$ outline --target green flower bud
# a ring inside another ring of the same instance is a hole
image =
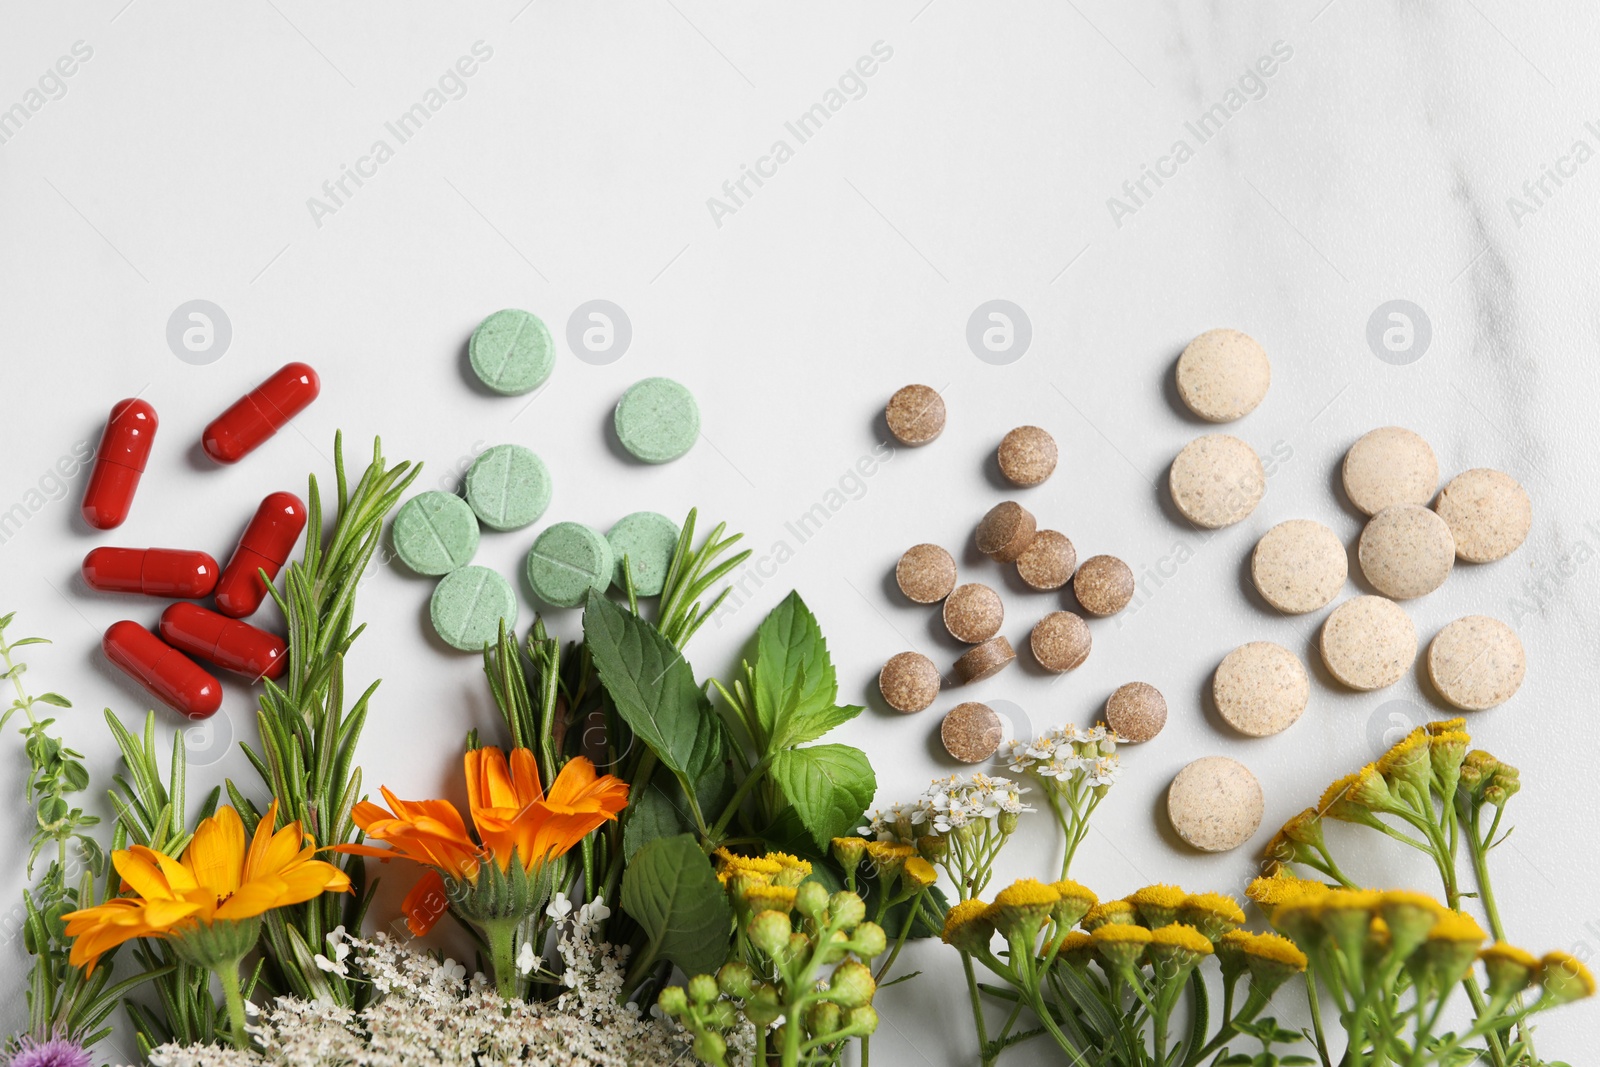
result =
[[[690,977],[687,984],[687,992],[690,999],[697,1004],[703,1005],[708,1004],[718,999],[719,991],[716,979],[706,973]]]
[[[997,818],[997,825],[1000,832],[1003,836],[1008,837],[1016,831],[1019,820],[1018,813],[1007,811],[1001,811]]]
[[[817,881],[807,881],[798,886],[795,905],[802,915],[815,920],[828,905],[828,894],[826,888]]]
[[[723,993],[742,1000],[749,998],[754,981],[754,971],[749,965],[741,961],[735,960],[724,964],[717,974],[717,982]]]
[[[813,1004],[807,1011],[805,1021],[808,1032],[813,1038],[835,1033],[840,1027],[843,1014],[838,1004],[826,1001],[820,1001]]]
[[[835,969],[828,985],[829,998],[842,1007],[853,1008],[871,1003],[876,987],[870,968],[858,961],[852,960],[841,964]]]
[[[720,1000],[708,1006],[706,1013],[706,1019],[713,1028],[725,1032],[730,1030],[737,1024],[738,1014],[733,1004],[725,1000]]]
[[[852,941],[854,952],[861,957],[869,959],[880,955],[887,947],[886,933],[878,924],[869,921],[861,923],[856,927]]]
[[[931,863],[938,863],[948,856],[949,844],[945,836],[937,834],[930,834],[917,839],[916,846],[920,854]]]
[[[852,929],[865,919],[865,904],[858,895],[844,890],[833,895],[829,900],[828,909],[834,926],[844,930]]]
[[[727,1050],[726,1042],[718,1033],[711,1031],[703,1031],[695,1035],[693,1046],[694,1054],[703,1062],[709,1064],[722,1064]]]
[[[668,1017],[676,1018],[682,1016],[688,1009],[688,1000],[683,987],[670,986],[663,989],[658,998],[657,1004]]]
[[[754,988],[745,1003],[744,1014],[755,1026],[762,1027],[772,1024],[782,1013],[782,1008],[776,988],[769,983],[761,983]]]
[[[845,1027],[863,1036],[872,1034],[878,1026],[879,1018],[874,1008],[869,1004],[850,1009],[844,1020]]]
[[[747,933],[752,944],[770,957],[775,957],[787,947],[792,929],[789,917],[780,912],[772,911],[764,911],[754,915],[747,928]]]

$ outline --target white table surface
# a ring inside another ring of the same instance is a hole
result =
[[[0,549],[0,606],[55,645],[31,650],[29,682],[72,696],[60,727],[106,785],[114,763],[100,707],[134,722],[150,701],[99,655],[99,632],[123,616],[153,624],[160,604],[88,593],[75,575],[95,544],[191,545],[224,557],[261,495],[331,475],[331,439],[341,428],[354,466],[380,433],[388,456],[426,461],[420,485],[449,487],[477,449],[515,440],[546,456],[557,485],[546,519],[606,524],[640,507],[727,520],[767,564],[747,569],[742,605],[690,645],[698,674],[726,678],[763,612],[797,587],[825,625],[847,699],[871,705],[839,735],[869,751],[887,804],[956,769],[937,748],[937,709],[905,718],[883,708],[872,682],[883,660],[906,648],[954,659],[932,613],[896,596],[889,573],[901,549],[927,539],[956,549],[965,576],[1002,587],[1014,644],[1059,598],[1023,592],[967,546],[984,509],[1014,494],[1086,554],[1117,553],[1141,575],[1137,607],[1095,625],[1092,657],[1060,681],[1022,663],[973,691],[1016,708],[1035,727],[1094,720],[1111,688],[1137,678],[1159,686],[1172,707],[1166,731],[1134,751],[1073,871],[1106,896],[1152,881],[1239,892],[1273,828],[1375,753],[1395,726],[1446,714],[1420,670],[1377,694],[1339,689],[1315,661],[1316,615],[1277,616],[1250,589],[1244,562],[1260,533],[1287,517],[1317,518],[1353,542],[1361,522],[1338,491],[1338,464],[1351,440],[1377,425],[1405,424],[1433,442],[1445,477],[1477,465],[1508,470],[1534,498],[1533,535],[1505,562],[1459,567],[1442,589],[1406,606],[1424,642],[1451,618],[1485,612],[1515,625],[1529,653],[1528,682],[1507,706],[1470,717],[1475,741],[1523,769],[1514,837],[1496,858],[1501,905],[1518,942],[1593,956],[1600,941],[1595,758],[1597,479],[1594,261],[1600,164],[1574,157],[1600,148],[1597,12],[1586,4],[1111,4],[826,3],[762,8],[681,0],[587,8],[549,3],[324,5],[275,0],[226,7],[116,0],[88,5],[7,5],[0,15],[0,108],[22,105],[0,145],[0,511],[13,516]],[[362,587],[351,681],[384,678],[360,752],[370,787],[457,796],[461,734],[496,722],[475,657],[444,649],[425,624],[430,585],[388,563]],[[1208,535],[1179,520],[1164,489],[1167,463],[1202,427],[1178,408],[1169,372],[1183,343],[1217,324],[1261,338],[1275,363],[1271,395],[1231,430],[1271,458],[1267,498],[1242,524]],[[110,404],[135,393],[155,404],[162,426],[131,520],[115,533],[91,533],[76,515],[84,477],[52,481],[56,460],[98,437]],[[1201,700],[1220,656],[1255,638],[1279,641],[1312,660],[1312,706],[1291,731],[1263,741],[1233,735]],[[904,957],[925,975],[884,993],[874,1063],[966,1064],[973,1041],[953,952],[925,944]],[[1239,758],[1262,780],[1268,816],[1250,846],[1214,857],[1184,849],[1164,823],[1164,788],[1181,765],[1207,753]],[[216,469],[195,448],[202,425],[287,359],[309,360],[324,376],[321,400],[236,468]],[[488,396],[464,374],[463,340],[481,316],[508,305],[543,315],[562,348],[555,376],[532,401]],[[658,373],[686,382],[702,402],[705,438],[685,459],[660,468],[628,463],[605,432],[610,409],[629,382]],[[944,390],[950,425],[931,447],[899,451],[857,483],[848,472],[879,445],[882,402],[908,380]],[[1064,460],[1044,487],[1013,494],[996,483],[991,451],[1003,431],[1025,422],[1055,434]],[[231,682],[214,734],[191,736],[196,783],[253,775],[232,742],[254,735],[253,695]],[[567,318],[594,298],[625,308],[632,344],[607,366],[576,359],[565,340]],[[168,316],[194,298],[223,308],[233,337],[220,358],[193,366],[168,349]],[[969,315],[994,298],[1024,309],[1032,344],[1005,366],[978,359],[966,341]],[[1351,868],[1375,883],[1435,888],[1429,869],[1360,833],[1333,833]],[[1432,332],[1429,347],[1381,360],[1367,342],[1368,319],[1389,300],[1412,301]],[[1578,1063],[1600,1035],[1593,1007],[1546,1016],[1540,1050]],[[1057,842],[1044,814],[1027,821],[996,882],[1054,868]],[[20,748],[8,738],[0,765],[4,841],[26,836]],[[879,58],[803,143],[788,127],[876,48]],[[476,560],[515,575],[533,531],[485,535]],[[22,1020],[20,941],[6,929],[4,1029]],[[439,105],[404,143],[387,126],[416,103]],[[1203,142],[1189,126],[1220,101],[1228,121]],[[803,542],[788,525],[821,502],[829,518]],[[349,166],[371,175],[333,199],[322,190]],[[0,870],[0,899],[15,900],[23,879],[15,861]],[[396,869],[375,906],[388,914],[409,880]],[[477,46],[471,78],[439,80]],[[1132,196],[1146,165],[1173,175]],[[745,166],[771,175],[729,198]],[[1276,49],[1271,78],[1240,79]],[[554,611],[552,626],[572,636],[577,614]],[[1052,1062],[1042,1046],[1007,1061]]]

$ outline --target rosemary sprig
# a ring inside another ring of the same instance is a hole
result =
[[[661,595],[655,622],[657,629],[670,643],[681,651],[701,625],[714,614],[731,591],[731,587],[723,587],[707,605],[699,600],[715,584],[751,555],[748,549],[716,562],[744,536],[737,534],[724,538],[726,523],[718,523],[696,549],[693,542],[698,509],[691,509],[683,524]]]

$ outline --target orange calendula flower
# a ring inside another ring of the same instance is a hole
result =
[[[112,853],[112,861],[130,895],[64,915],[66,934],[73,939],[70,962],[91,972],[102,954],[133,938],[181,936],[191,929],[251,919],[276,908],[309,900],[326,891],[343,892],[352,889],[348,877],[334,865],[315,858],[316,848],[297,821],[274,832],[277,805],[275,800],[259,823],[247,847],[242,820],[232,807],[224,806],[199,824],[191,841],[179,860],[141,845]]]

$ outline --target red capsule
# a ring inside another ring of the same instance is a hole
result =
[[[320,391],[320,380],[315,370],[305,363],[291,362],[282,367],[255,389],[237,401],[207,426],[202,435],[202,445],[207,454],[218,463],[235,463],[275,434],[282,426],[316,399]]]
[[[215,713],[221,705],[222,693],[219,681],[180,652],[137,623],[124,620],[115,623],[104,632],[102,647],[107,658],[164,703],[192,719],[204,719]]]
[[[215,559],[205,552],[157,548],[147,549],[100,547],[88,553],[82,564],[82,575],[90,587],[100,591],[134,593],[171,598],[199,598],[209,595],[217,585],[219,569]]]
[[[217,610],[228,617],[241,618],[252,614],[267,596],[267,588],[256,572],[264,569],[269,579],[275,578],[291,551],[306,523],[305,506],[299,498],[289,492],[274,492],[264,499],[242,536],[239,544],[220,577],[215,590]]]
[[[112,529],[125,521],[152,446],[158,420],[153,407],[142,399],[130,398],[118,402],[112,409],[95,458],[82,505],[82,513],[86,522],[97,529]]]
[[[184,652],[251,679],[274,678],[281,676],[287,664],[285,642],[274,634],[191,603],[179,602],[169,606],[160,616],[159,631],[163,639]]]

